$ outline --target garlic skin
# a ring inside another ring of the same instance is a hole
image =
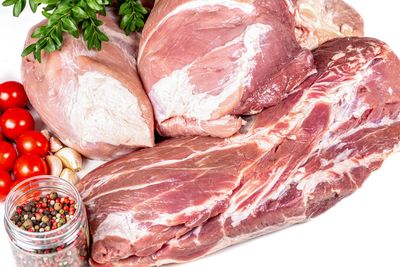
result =
[[[56,156],[52,155],[48,155],[50,156],[46,156],[45,160],[49,169],[49,174],[53,176],[59,177],[60,176],[63,169],[63,165],[61,159]]]
[[[79,179],[76,173],[72,170],[68,168],[65,168],[61,173],[60,178],[68,181],[74,185],[76,185],[78,183]]]
[[[51,136],[49,140],[50,146],[50,151],[53,153],[55,153],[62,149],[64,146],[61,141],[57,138],[53,136],[52,137]]]
[[[45,137],[49,142],[51,136],[49,131],[47,130],[42,130],[41,132]]]
[[[62,162],[64,166],[65,167],[70,169],[75,172],[77,172],[81,170],[82,169],[83,163],[82,157],[78,152],[73,149],[68,147],[64,147],[54,154],[62,161]]]

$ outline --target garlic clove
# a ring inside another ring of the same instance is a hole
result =
[[[76,185],[77,184],[79,180],[77,174],[72,170],[68,168],[65,168],[61,173],[60,178],[68,181],[74,185]]]
[[[50,151],[53,153],[55,153],[62,149],[64,147],[62,143],[58,138],[54,137],[50,137],[49,144],[50,142]]]
[[[49,171],[50,175],[54,176],[59,177],[63,169],[63,165],[61,159],[56,156],[50,155],[51,156],[46,156],[45,161],[46,159],[47,166],[49,167]]]
[[[51,136],[49,131],[47,130],[42,130],[41,133],[45,136],[47,140],[50,140],[50,136]]]
[[[76,172],[81,170],[83,165],[82,161],[82,157],[78,152],[71,148],[66,147],[59,150],[56,154],[55,152],[55,156],[59,157],[65,167],[70,169]]]

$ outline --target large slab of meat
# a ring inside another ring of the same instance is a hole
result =
[[[154,109],[158,131],[165,136],[173,136],[208,135],[222,137],[229,137],[238,131],[243,123],[240,115],[256,114],[265,108],[277,103],[288,95],[314,70],[308,50],[302,50],[298,42],[305,48],[314,48],[321,43],[338,36],[362,35],[363,25],[361,17],[350,7],[341,0],[254,0],[250,1],[230,0],[181,0],[177,1],[159,0],[154,8],[145,26],[140,46],[138,63],[141,77]]]
[[[243,121],[238,115],[257,113],[266,107],[277,103],[289,93],[314,71],[310,51],[302,49],[296,41],[294,16],[290,13],[286,0],[259,0],[255,1],[221,0],[216,1],[204,0],[181,0],[177,1],[159,0],[155,6],[144,28],[140,45],[138,63],[140,75],[153,106],[160,134],[167,136],[208,135],[222,137],[231,136],[241,128]]]
[[[62,50],[49,54],[43,54],[43,59],[41,65],[30,56],[22,60],[22,78],[29,99],[33,106],[47,126],[67,145],[76,149],[89,158],[105,160],[123,155],[139,147],[149,147],[154,145],[154,129],[153,114],[151,104],[143,88],[136,69],[136,59],[139,41],[137,35],[127,37],[118,27],[118,18],[108,9],[108,16],[101,18],[105,23],[101,28],[111,40],[104,43],[101,51],[89,51],[82,38],[77,39],[65,34]],[[31,36],[32,31],[38,26],[34,26],[28,36],[27,45],[35,41]]]
[[[87,206],[93,239],[92,257],[95,262],[109,266],[157,266],[175,262],[185,262],[207,255],[228,246],[305,221],[322,213],[359,188],[372,171],[377,169],[388,155],[400,147],[400,62],[394,53],[382,42],[369,38],[343,38],[327,42],[314,52],[318,73],[302,84],[299,91],[291,95],[281,103],[247,119],[248,123],[242,128],[240,133],[229,139],[199,137],[167,140],[153,148],[141,150],[106,164],[92,172],[80,182],[79,189]]]

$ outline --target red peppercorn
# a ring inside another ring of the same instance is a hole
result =
[[[33,199],[37,202],[38,202],[42,199],[38,196]]]
[[[27,230],[30,232],[34,232],[35,231],[34,228],[31,228]]]
[[[50,199],[50,194],[46,194],[46,198],[49,199]]]
[[[69,213],[69,215],[74,215],[75,211],[74,210],[70,210]]]
[[[42,203],[41,206],[42,208],[46,208],[47,207],[47,203]]]
[[[39,203],[38,202],[35,206],[37,207],[35,208],[41,208],[41,204]]]
[[[18,214],[21,214],[22,213],[22,209],[20,208],[18,208],[17,211]]]
[[[69,210],[69,206],[65,205],[63,208],[64,211],[68,211]]]
[[[44,210],[41,208],[37,211],[41,214],[43,214]]]
[[[75,202],[72,198],[70,201],[70,205],[74,205],[75,203]]]
[[[60,198],[58,198],[54,201],[57,203],[60,203],[61,202]]]

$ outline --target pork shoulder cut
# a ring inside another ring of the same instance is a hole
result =
[[[279,104],[246,119],[247,123],[236,136],[225,139],[198,137],[167,140],[153,148],[138,151],[106,164],[91,172],[79,183],[78,187],[87,207],[93,240],[92,255],[94,262],[108,266],[157,266],[170,263],[190,261],[214,252],[228,246],[305,221],[322,213],[358,189],[371,172],[377,169],[388,155],[400,148],[400,62],[394,53],[383,43],[375,39],[354,37],[331,40],[324,44],[313,53],[318,73],[305,81],[298,90]]]
[[[259,113],[263,108],[277,103],[286,96],[314,71],[311,53],[301,48],[296,41],[294,16],[290,13],[287,3],[283,0],[255,0],[251,1],[229,0],[179,0],[175,1],[161,0],[156,3],[144,28],[140,45],[138,62],[140,75],[153,106],[158,129],[162,136],[210,135],[220,137],[229,137],[241,128],[243,121],[238,115]]]
[[[50,54],[44,54],[41,65],[30,56],[23,59],[22,66],[22,78],[29,100],[47,126],[67,145],[74,148],[89,158],[104,160],[117,157],[127,153],[138,147],[150,147],[154,145],[154,124],[151,104],[142,86],[136,67],[136,58],[139,40],[137,35],[127,36],[119,29],[116,16],[108,9],[108,16],[100,18],[105,22],[100,28],[110,37],[110,42],[104,42],[101,51],[89,51],[82,38],[76,39],[68,35],[64,35],[63,49]],[[34,43],[34,39],[30,37],[35,26],[29,34],[27,45]]]

